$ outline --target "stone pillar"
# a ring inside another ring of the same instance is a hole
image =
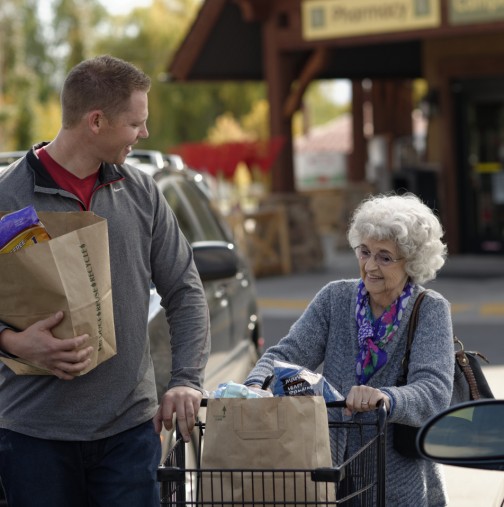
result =
[[[291,262],[291,268],[293,273],[306,272],[324,268],[324,258],[323,247],[314,216],[311,205],[311,200],[309,196],[292,193],[282,194],[276,193],[270,195],[262,202],[261,207],[276,206],[283,206],[286,212],[288,227]]]

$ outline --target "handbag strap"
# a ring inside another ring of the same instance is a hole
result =
[[[409,320],[408,327],[407,341],[405,354],[402,361],[402,374],[400,378],[400,381],[405,384],[407,379],[411,349],[413,341],[416,328],[418,323],[419,317],[419,309],[422,301],[428,291],[429,290],[423,290],[418,296],[414,304],[411,315]]]
[[[472,368],[468,357],[465,352],[463,344],[457,337],[454,337],[455,346],[457,344],[460,348],[455,354],[455,358],[460,368],[464,374],[468,383],[470,391],[470,395],[472,400],[477,400],[481,398],[478,385]],[[485,356],[477,352],[475,353],[483,358],[487,363],[488,361]]]

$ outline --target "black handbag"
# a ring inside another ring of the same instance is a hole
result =
[[[478,359],[481,359],[488,363],[488,359],[479,352],[473,351],[465,351],[463,343],[454,335],[455,350],[455,366],[453,390],[450,405],[454,405],[462,402],[484,398],[495,398],[485,377]],[[409,458],[420,458],[416,447],[416,438],[419,428],[394,422],[393,427],[393,447],[402,455]],[[409,323],[406,350],[402,364],[402,372],[397,382],[397,386],[407,385],[407,379],[410,353],[415,331],[418,321],[419,307],[427,291],[423,291],[418,297],[413,308]]]

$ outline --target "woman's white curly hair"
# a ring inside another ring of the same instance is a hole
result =
[[[408,193],[401,195],[392,194],[371,196],[363,201],[354,212],[351,219],[347,235],[348,241],[353,249],[368,240],[393,240],[397,246],[399,256],[406,259],[405,268],[406,272],[414,283],[422,284],[434,279],[437,273],[445,263],[447,248],[441,239],[444,233],[441,223],[431,209],[412,193]]]

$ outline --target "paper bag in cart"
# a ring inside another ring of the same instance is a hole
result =
[[[37,212],[52,239],[13,253],[0,255],[0,301],[0,321],[18,329],[24,329],[38,321],[46,318],[60,310],[64,311],[64,319],[52,331],[57,338],[68,338],[89,333],[94,350],[90,366],[81,373],[86,373],[104,361],[116,354],[107,221],[91,212]],[[15,359],[0,358],[14,372],[21,375],[49,375],[48,371]]]
[[[201,501],[228,502],[238,505],[250,505],[254,504],[271,505],[278,501],[283,505],[334,501],[334,484],[312,482],[309,473],[301,476],[292,469],[307,470],[332,466],[327,411],[323,396],[287,396],[280,397],[253,399],[213,399],[208,401],[202,459],[203,478],[201,492]],[[282,470],[262,474],[254,473],[252,469]],[[226,469],[246,470],[246,473],[226,472]],[[215,474],[211,469],[219,469],[224,471]]]

